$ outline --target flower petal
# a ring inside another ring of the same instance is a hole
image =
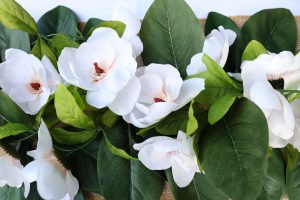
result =
[[[176,68],[171,65],[167,64],[149,64],[145,69],[145,74],[154,74],[159,76],[164,80],[170,77],[178,80],[181,79],[180,73],[179,72]]]
[[[178,97],[175,101],[178,105],[179,106],[175,109],[177,110],[183,107],[184,106],[198,95],[205,87],[204,79],[196,78],[193,78],[183,81],[183,83],[179,93]]]
[[[199,54],[194,55],[191,60],[191,63],[188,65],[186,71],[187,69],[187,75],[189,76],[199,73],[206,71],[207,71],[207,70],[206,66],[202,63],[202,59],[203,53],[199,53]]]
[[[126,115],[130,112],[131,112],[139,96],[141,88],[140,82],[138,78],[134,77],[128,82],[128,83],[118,94],[114,100],[108,107],[115,113],[119,115]]]
[[[15,59],[16,58],[20,56],[27,56],[28,54],[24,51],[18,49],[10,48],[11,49],[7,49],[5,52],[5,60]]]
[[[182,165],[180,159],[175,157],[172,162],[172,174],[175,182],[178,186],[182,188],[188,186],[193,179],[195,172],[192,170],[190,170]]]
[[[67,171],[66,174],[66,181],[68,188],[68,193],[69,197],[71,200],[75,197],[79,190],[79,185],[78,180],[74,177],[70,171]]]
[[[117,93],[114,93],[106,90],[102,88],[97,89],[99,90],[92,91],[88,91],[86,96],[86,100],[88,104],[95,107],[100,109],[105,107],[109,105],[113,102],[117,95]]]
[[[45,69],[46,70],[47,82],[48,85],[47,85],[50,89],[50,94],[53,94],[57,86],[61,81],[61,78],[55,68],[51,62],[48,58],[47,56],[43,56],[42,60],[40,61],[42,62]]]

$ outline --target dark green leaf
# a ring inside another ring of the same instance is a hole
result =
[[[127,200],[152,199],[159,199],[163,188],[163,180],[153,171],[147,169],[138,161],[124,159],[111,153],[107,146],[103,140],[100,145],[98,156],[98,169],[99,183],[100,183],[104,198],[107,200],[114,200],[118,199]],[[107,132],[107,134],[110,138],[110,141],[115,141],[114,145],[126,150],[132,150],[133,141],[131,135],[130,131],[126,131],[128,125],[120,120],[116,125],[113,126],[113,131]]]
[[[66,145],[73,145],[80,144],[84,143],[88,141],[93,137],[94,137],[97,132],[97,129],[92,130],[80,131],[76,132],[72,131],[68,131],[61,128],[53,128],[51,132],[55,140],[56,141],[61,144]]]
[[[214,124],[220,120],[228,111],[234,102],[236,98],[237,97],[232,95],[228,94],[230,95],[226,95],[216,100],[212,106],[210,108],[208,114],[208,121],[210,124]]]
[[[276,9],[271,9],[263,10],[257,13],[250,17],[248,21],[244,24],[241,30],[242,37],[239,43],[238,51],[236,53],[237,57],[241,58],[242,53],[249,42],[253,40],[257,40],[259,42],[267,49],[272,52],[277,53],[285,50],[295,52],[297,37],[297,31],[295,19],[292,13],[287,9],[281,8]]]
[[[107,110],[103,115],[101,119],[101,120],[104,125],[108,127],[112,127],[119,118],[120,116],[117,115],[110,110]]]
[[[5,59],[5,51],[10,48],[14,48],[22,50],[26,52],[30,52],[30,43],[28,34],[22,31],[16,30],[7,29],[5,26],[0,23],[0,62],[1,60],[4,61]]]
[[[242,58],[242,62],[246,60],[250,61],[254,60],[259,56],[262,54],[268,54],[268,52],[262,44],[255,40],[252,40],[246,47],[243,53]]]
[[[59,84],[55,92],[55,98],[54,103],[57,116],[61,121],[65,123],[73,126],[78,128],[89,129],[94,128],[94,124],[93,120],[84,113],[83,112],[77,104],[74,97],[72,95],[68,90],[63,84]]]
[[[1,0],[0,3],[0,22],[2,22],[7,28],[21,30],[32,34],[37,33],[37,26],[35,21],[34,20],[25,9],[18,4],[15,0]]]
[[[184,131],[186,130],[188,122],[188,111],[186,110],[180,110],[172,113],[165,118],[161,121],[159,122],[155,128],[156,131],[163,135],[177,135],[179,130]]]
[[[67,35],[74,36],[77,34],[77,26],[78,20],[76,15],[73,11],[66,7],[62,6],[59,6],[51,10],[46,13],[39,19],[38,24],[38,28],[40,33],[46,36],[49,35],[53,34],[60,33]]]
[[[30,128],[22,124],[16,123],[8,123],[2,126],[0,126],[0,139],[2,139],[6,137],[17,135],[21,133],[23,133],[30,130]]]
[[[285,165],[280,149],[272,149],[271,155],[269,156],[268,161],[268,168],[261,193],[257,199],[258,200],[270,200],[281,199],[285,191]]]
[[[208,126],[201,135],[199,142],[199,158],[208,179],[217,189],[226,194],[233,200],[237,199],[252,200],[257,198],[260,193],[264,179],[265,172],[267,168],[268,150],[268,127],[267,122],[263,113],[255,104],[245,98],[242,98],[235,102],[223,119],[211,126]]]
[[[186,67],[190,62],[192,56],[202,51],[204,39],[204,35],[197,18],[191,9],[184,0],[156,0],[149,9],[142,23],[140,34],[141,39],[144,45],[144,49],[142,56],[145,65],[152,63],[170,64],[178,69],[184,78],[186,75]]]
[[[6,94],[2,91],[0,91],[0,118],[1,118],[6,122],[17,123],[21,123],[28,126],[28,127],[32,127],[32,122],[29,116],[24,113]]]
[[[291,169],[288,168],[290,167],[287,167],[286,172],[286,189],[288,196],[289,200],[298,200],[300,197],[300,163],[300,159],[297,159],[296,165],[295,168]],[[299,155],[298,156],[299,158]]]
[[[49,46],[45,40],[43,38],[39,37],[36,41],[32,49],[32,54],[33,54],[40,59],[42,59],[43,56],[47,56],[50,60],[52,63],[52,64],[56,66],[57,60],[56,56],[53,51]]]
[[[82,33],[84,37],[88,38],[86,37],[88,37],[88,33],[91,29],[93,27],[100,25],[100,23],[101,23],[104,21],[96,18],[92,18],[90,19],[89,19],[85,25],[85,26]]]
[[[23,187],[18,188],[14,187],[4,186],[5,187],[0,187],[0,199],[3,200],[25,200]]]
[[[101,140],[99,135],[98,137],[88,144],[88,145],[72,154],[69,158],[69,160],[71,164],[71,168],[72,172],[74,175],[78,180],[80,184],[80,188],[84,191],[89,192],[94,192],[100,194],[102,194],[101,189],[99,185],[97,173],[97,161],[99,145]]]
[[[227,200],[228,198],[212,186],[212,185],[208,180],[205,175],[197,173],[195,175],[193,180],[187,187],[183,188],[179,188],[174,181],[172,175],[171,170],[165,170],[166,174],[171,191],[176,200],[188,200],[186,199],[195,200]]]

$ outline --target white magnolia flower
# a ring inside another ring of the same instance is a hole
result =
[[[292,144],[299,152],[300,150],[300,99],[295,99],[291,104],[292,108],[294,112],[295,118],[295,129],[293,137],[290,139],[288,143]]]
[[[5,53],[5,57],[6,61],[0,64],[0,85],[5,93],[25,112],[32,115],[36,114],[46,103],[50,95],[54,92],[56,87],[61,81],[60,77],[52,64],[48,58],[44,56],[41,61],[33,55],[27,53],[23,51],[16,49],[8,49]]]
[[[21,169],[22,171],[23,167],[19,160],[15,158],[10,155],[1,147],[0,148],[0,169],[1,167],[0,174],[0,187],[7,185],[11,187],[17,187],[17,188],[21,187],[23,183],[23,179],[21,173]],[[25,188],[25,192],[29,191],[29,189],[30,185],[26,182],[24,182]]]
[[[72,173],[63,166],[54,154],[54,150],[52,146],[52,140],[49,132],[44,122],[42,122],[38,132],[38,141],[36,150],[30,151],[27,154],[35,159],[33,161],[26,165],[22,172],[23,179],[30,183],[36,181],[37,183],[37,189],[39,194],[43,199],[50,200],[73,200],[79,189],[79,184],[76,178],[72,174]],[[28,194],[24,195],[27,196]]]
[[[202,57],[204,53],[206,54],[222,67],[226,64],[227,59],[229,52],[229,48],[233,43],[236,37],[236,33],[233,31],[229,29],[224,29],[224,27],[223,26],[219,26],[217,31],[217,29],[212,30],[210,34],[206,36],[206,38],[204,42],[203,51],[202,53],[197,54],[192,57],[190,65],[187,66],[187,74],[190,75],[196,74],[202,72],[207,71],[206,67],[202,62]]]
[[[196,172],[200,172],[199,168],[197,164],[197,158],[195,153],[193,149],[193,140],[191,137],[187,137],[185,133],[179,130],[178,135],[176,140],[170,137],[162,136],[153,137],[148,139],[142,143],[134,144],[133,148],[139,151],[138,156],[139,160],[148,168],[151,170],[163,170],[167,169],[171,167],[174,180],[179,187],[186,187],[192,180]]]
[[[93,33],[86,43],[81,44],[79,48],[64,48],[58,60],[58,66],[61,76],[69,83],[88,91],[86,97],[87,103],[97,108],[102,108],[108,106],[114,113],[121,115],[126,114],[131,111],[133,107],[139,92],[139,90],[131,90],[132,84],[136,85],[137,79],[134,77],[137,66],[136,60],[132,57],[132,48],[129,42],[119,37],[117,33],[112,29],[108,28],[98,28]],[[125,93],[127,98],[122,97]]]
[[[126,4],[122,3],[118,4],[113,11],[112,18],[112,20],[116,20],[125,23],[126,27],[126,28],[122,36],[122,37],[131,43],[133,50],[133,55],[134,57],[138,57],[141,53],[143,50],[143,44],[138,36],[141,26],[141,22],[137,16],[136,17],[135,11],[132,6],[131,6],[133,2],[129,3],[130,2],[126,2]]]
[[[267,54],[263,54],[257,57],[253,62],[254,62],[261,67],[260,72],[262,69],[267,76],[268,80],[276,80],[282,78],[286,81],[290,81],[288,79],[289,75],[293,74],[300,69],[300,56],[299,52],[295,57],[292,52],[287,51],[283,51],[278,54],[272,53]],[[241,69],[244,68],[242,64]]]
[[[183,81],[177,69],[170,65],[156,64],[151,64],[146,67],[142,67],[138,69],[137,74],[141,87],[141,91],[133,110],[127,115],[122,117],[129,123],[131,123],[137,127],[144,128],[158,122],[172,112],[181,108],[189,102],[201,92],[204,88],[204,79],[194,78]]]
[[[250,99],[260,107],[264,113],[266,118],[267,118],[269,130],[269,145],[274,148],[281,148],[285,146],[290,138],[294,135],[295,121],[293,111],[289,103],[285,97],[281,93],[274,89],[268,81],[267,76],[262,67],[258,62],[254,61],[247,61],[242,63],[242,71],[241,75],[243,80],[244,96]]]

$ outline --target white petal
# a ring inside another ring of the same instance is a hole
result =
[[[38,131],[38,138],[37,149],[35,150],[45,153],[52,152],[53,149],[52,144],[52,139],[50,135],[49,130],[43,120]]]
[[[143,148],[148,145],[158,143],[156,142],[166,141],[170,141],[170,142],[174,140],[173,138],[165,136],[154,136],[156,137],[151,137],[146,140],[145,141],[141,143],[137,143],[133,145],[133,147],[134,149],[139,151]],[[177,149],[179,148],[178,146]],[[168,151],[170,151],[169,149]]]
[[[145,69],[145,74],[154,74],[160,76],[162,79],[163,80],[170,77],[176,79],[181,79],[181,77],[179,72],[176,68],[171,65],[167,64],[149,64]]]
[[[74,198],[78,192],[79,188],[79,184],[77,179],[74,177],[70,171],[67,171],[66,177],[66,181],[68,188],[68,194],[71,200],[74,199]]]
[[[5,60],[14,59],[20,56],[27,56],[28,54],[24,51],[17,49],[9,48],[11,49],[7,49],[5,52]]]
[[[186,71],[187,69],[187,75],[189,76],[199,73],[206,71],[207,71],[207,70],[206,66],[202,63],[202,59],[203,53],[199,53],[199,54],[194,55],[191,60],[191,63],[188,65]]]
[[[241,77],[243,81],[243,84],[244,92],[250,90],[254,83],[258,81],[267,81],[267,79],[266,74],[262,71],[261,71],[262,69],[261,65],[255,61],[244,61],[241,66],[242,71],[241,73]]]
[[[119,39],[119,37],[116,31],[110,28],[101,27],[96,29],[95,29],[92,34],[88,39],[87,42],[92,43],[98,40],[106,40],[113,41]]]
[[[300,89],[300,70],[299,70],[295,71],[296,72],[286,74],[283,78],[284,78],[284,89],[289,90],[295,90]]]
[[[31,183],[37,180],[38,173],[41,166],[42,168],[43,164],[44,161],[34,160],[36,161],[33,161],[29,163],[23,168],[21,174],[22,172],[22,176],[24,180],[24,182],[26,182]]]
[[[161,93],[162,93],[163,83],[162,79],[157,75],[153,74],[145,74],[139,78],[141,85],[141,91],[139,99],[139,102],[143,103],[152,104],[154,103],[154,98],[160,97]]]
[[[44,67],[45,67],[47,78],[48,87],[50,88],[50,93],[53,94],[57,86],[61,81],[61,78],[55,68],[51,62],[48,58],[49,57],[43,56],[42,60],[40,61],[42,62]]]
[[[138,98],[140,93],[141,87],[139,80],[135,77],[133,77],[128,83],[118,94],[114,100],[108,107],[115,113],[119,115],[126,115],[130,112],[131,112]]]
[[[262,109],[262,110],[267,109],[275,109],[280,110],[281,108],[281,104],[276,92],[273,88],[268,81],[257,81],[252,87],[250,91],[250,97],[248,97]]]
[[[194,78],[186,80],[183,83],[179,93],[179,97],[174,101],[178,104],[177,110],[181,108],[193,99],[203,90],[205,86],[204,79],[197,78]]]
[[[149,112],[147,116],[139,120],[143,123],[144,122],[149,123],[148,126],[152,125],[152,124],[156,123],[165,117],[177,108],[177,104],[172,102],[161,102],[153,104],[149,108]]]
[[[103,88],[99,88],[101,89],[93,91],[88,91],[86,96],[86,100],[88,104],[100,109],[105,107],[109,105],[113,102],[117,95],[117,93],[113,93],[109,91],[103,89]]]
[[[50,89],[48,88],[43,87],[43,91],[40,95],[39,93],[38,99],[37,97],[34,101],[32,101],[25,103],[25,107],[23,107],[23,109],[26,113],[34,115],[35,114],[39,112],[40,110],[46,103],[47,102],[50,95]],[[21,107],[22,109],[22,105],[20,105]]]
[[[33,94],[29,91],[28,86],[24,85],[20,85],[19,87],[16,86],[12,88],[11,87],[8,94],[9,96],[14,102],[19,103],[24,103],[30,101],[34,101],[37,97],[38,99],[38,95],[34,94]]]
[[[37,189],[39,193],[40,196],[45,199],[61,199],[66,196],[67,192],[68,194],[68,189],[67,184],[65,178],[65,172],[61,169],[54,167],[56,166],[51,163],[51,161],[44,161],[43,165],[40,169],[38,173],[37,185]]]
[[[0,181],[3,182],[4,186],[6,184],[10,186],[11,187],[19,187],[22,185],[23,181],[22,177],[21,176],[21,169],[14,165],[11,159],[14,159],[9,156],[5,157],[2,157],[0,160],[0,168],[1,166],[0,175]]]
[[[172,172],[175,183],[180,187],[184,187],[188,186],[193,179],[195,172],[192,170],[190,170],[182,165],[180,162],[180,159],[175,157],[175,158],[172,163]]]
[[[192,137],[188,137],[185,132],[179,131],[178,134],[177,138],[180,142],[181,140],[181,151],[186,155],[191,157],[195,157],[196,156],[194,151],[193,148],[193,141]]]
[[[137,57],[142,53],[143,49],[143,44],[141,40],[138,36],[134,36],[136,37],[131,38],[129,41],[132,47],[133,51],[133,57],[137,58],[135,57]]]

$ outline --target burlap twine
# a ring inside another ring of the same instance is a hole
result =
[[[166,183],[160,199],[161,200],[175,200],[167,183]],[[233,16],[235,17],[231,17],[240,28],[245,22],[246,22],[249,17],[250,16]],[[104,200],[104,198],[97,194],[93,193],[85,193],[85,199],[88,200]],[[296,20],[298,32],[297,48],[295,49],[300,50],[300,16],[296,16],[295,18]],[[200,23],[204,31],[205,19],[199,19]],[[282,200],[286,200],[288,199],[286,196],[282,198]]]

